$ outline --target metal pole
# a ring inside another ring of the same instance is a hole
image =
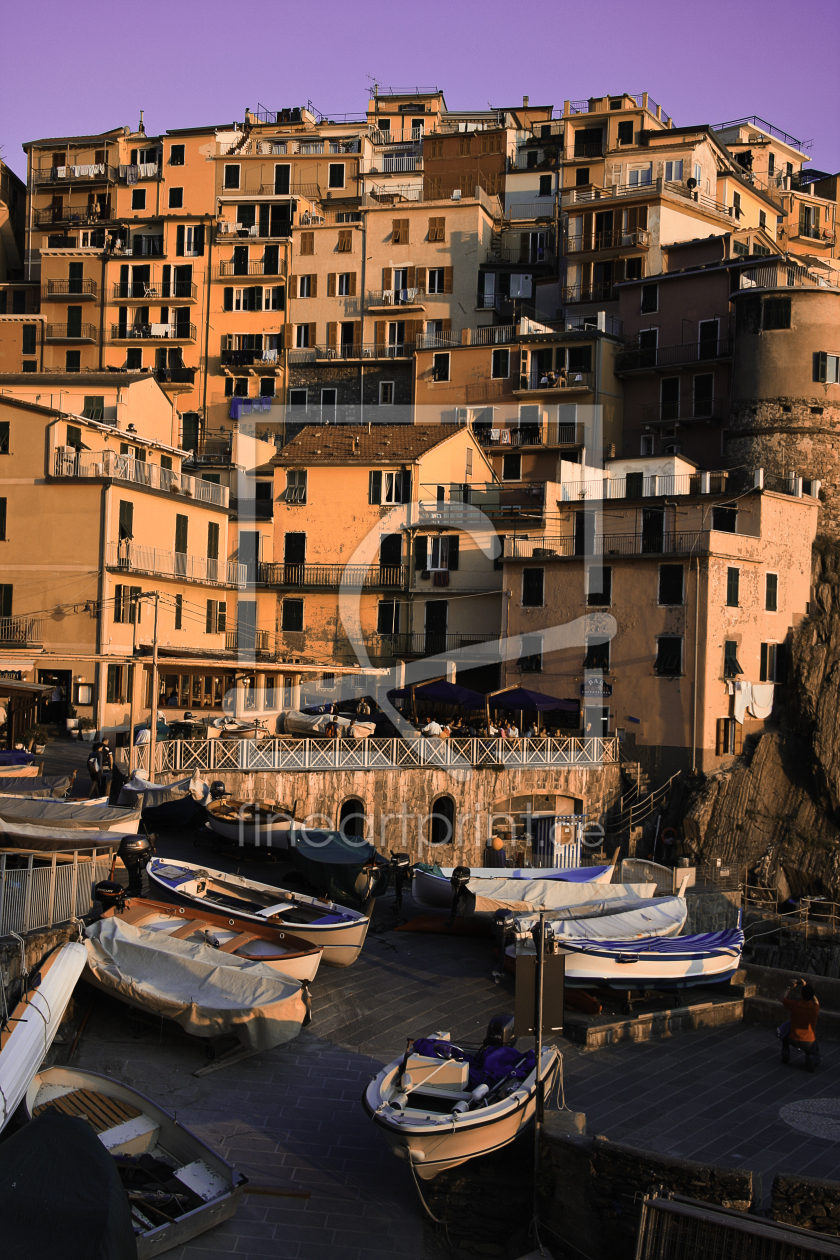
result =
[[[539,933],[537,942],[536,981],[535,1069],[536,1073],[535,1092],[534,1153],[534,1190],[533,1207],[535,1224],[538,1219],[538,1196],[537,1187],[540,1158],[540,1142],[543,1113],[543,1083],[541,1077],[542,1029],[543,1015],[543,986],[545,910],[539,910]]]
[[[153,649],[151,683],[150,730],[148,778],[155,782],[156,740],[158,704],[158,624],[159,592],[155,591],[153,595],[155,606],[153,638]]]
[[[137,679],[136,656],[136,630],[140,607],[139,598],[134,605],[132,656],[132,661],[129,667],[130,673],[130,696],[129,747],[128,761],[129,777],[133,774],[135,768],[134,735],[134,730],[136,719],[136,687]]]

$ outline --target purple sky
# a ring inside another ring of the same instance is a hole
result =
[[[647,91],[679,125],[712,124],[755,114],[804,141],[814,141],[810,151],[814,168],[840,171],[840,80],[834,62],[833,36],[840,27],[840,0],[825,0],[806,30],[792,19],[796,10],[778,0],[739,13],[731,0],[640,6],[614,0],[526,5],[489,0],[465,5],[431,0],[415,7],[372,0],[360,7],[333,0],[310,3],[246,6],[209,0],[202,4],[149,0],[139,11],[91,0],[75,6],[44,0],[37,8],[18,3],[5,13],[3,70],[0,79],[0,153],[14,171],[26,174],[21,141],[136,124],[142,107],[149,135],[171,128],[242,120],[246,106],[276,108],[312,102],[322,112],[363,113],[371,76],[386,86],[430,85],[443,88],[449,108],[481,108],[518,103],[524,94],[561,112],[563,100],[610,93]]]

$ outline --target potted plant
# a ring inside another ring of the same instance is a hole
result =
[[[70,731],[78,729],[79,725],[79,719],[75,707],[71,704],[67,706],[66,729]]]
[[[34,728],[33,741],[33,750],[36,755],[42,755],[45,751],[48,738],[48,733],[44,727],[40,725]]]
[[[93,742],[96,734],[96,726],[93,720],[88,717],[82,717],[79,722],[79,727],[82,740],[89,742]]]

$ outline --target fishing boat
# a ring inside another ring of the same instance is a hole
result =
[[[117,799],[118,806],[138,808],[145,824],[153,829],[163,829],[201,823],[204,819],[204,808],[209,799],[209,787],[196,770],[192,776],[167,784],[160,784],[146,779],[137,771],[121,785]]]
[[[120,808],[98,803],[76,802],[46,798],[32,799],[0,798],[0,821],[13,828],[20,823],[44,829],[118,831],[122,834],[137,834],[140,822],[140,808]]]
[[[503,879],[520,881],[551,880],[567,883],[610,883],[614,866],[606,865],[572,868],[517,868],[511,869],[489,868],[470,868],[470,881]],[[431,909],[450,909],[453,892],[450,880],[456,868],[416,864],[413,868],[412,896],[418,905]]]
[[[327,726],[331,724],[339,728],[344,738],[365,739],[375,734],[376,723],[338,714],[326,713],[315,714],[291,711],[284,715],[284,732],[288,735],[304,738],[311,737],[320,738],[324,737]]]
[[[738,969],[745,938],[742,930],[737,928],[718,932],[664,939],[659,937],[638,939],[633,941],[609,940],[563,940],[563,949],[570,951],[565,960],[565,984],[572,987],[598,986],[621,990],[642,989],[659,989],[670,990],[729,981]]]
[[[42,776],[38,774],[21,776],[17,774],[0,777],[0,798],[17,796],[31,798],[48,798],[63,799],[73,784],[76,772],[70,774],[55,776]],[[28,769],[17,766],[11,768],[17,771]]]
[[[5,765],[0,767],[0,782],[8,779],[21,778],[29,778],[38,777],[40,773],[40,767],[38,763],[32,762],[30,763]]]
[[[356,904],[367,913],[372,907],[373,899],[385,892],[390,882],[391,864],[376,850],[374,845],[361,838],[345,836],[340,832],[295,829],[292,834],[289,855],[295,867],[307,883],[332,899]]]
[[[278,804],[260,800],[247,801],[231,798],[224,798],[207,802],[205,809],[208,825],[212,831],[226,841],[236,843],[239,847],[250,846],[282,850],[288,850],[291,830],[294,824],[293,808],[289,810]]]
[[[85,928],[86,981],[131,1006],[159,1018],[168,1018],[196,1037],[211,1038],[232,1034],[249,1054],[271,1048],[295,1038],[308,1014],[301,983],[260,962],[233,955],[198,941],[177,939],[125,921],[120,915],[105,915]]]
[[[517,915],[530,913],[543,908],[549,911],[559,911],[595,903],[603,904],[605,913],[628,908],[639,901],[652,898],[655,890],[655,884],[605,884],[584,882],[576,883],[539,879],[515,881],[505,879],[470,881],[462,889],[461,898],[465,915],[491,919],[498,910],[508,910]],[[576,917],[571,913],[565,917]]]
[[[65,853],[84,848],[103,848],[118,849],[124,839],[136,839],[137,831],[125,833],[91,827],[78,826],[67,828],[56,826],[38,826],[21,821],[7,822],[0,818],[0,851],[12,848],[23,848],[31,851]]]
[[[194,904],[213,910],[228,911],[245,920],[291,929],[295,936],[323,948],[323,962],[337,966],[348,966],[357,958],[362,948],[370,922],[367,915],[331,902],[253,881],[237,875],[207,869],[194,863],[153,858],[146,868],[150,881],[167,892]]]
[[[270,732],[266,721],[262,719],[240,720],[230,717],[220,717],[211,721],[210,726],[218,731],[218,737],[224,739],[257,739],[270,736]]]
[[[296,980],[311,982],[315,978],[321,958],[321,949],[276,927],[249,922],[232,915],[177,906],[170,903],[142,898],[129,898],[122,908],[110,907],[103,916],[116,915],[123,921],[173,940],[186,940],[208,945],[224,954],[253,961],[259,961]]]
[[[31,1080],[49,1050],[86,961],[85,947],[77,942],[68,942],[51,953],[28,978],[27,989],[4,1025],[0,1026],[0,1131],[5,1126],[24,1096]]]
[[[428,1181],[442,1171],[497,1150],[513,1141],[534,1119],[537,1088],[535,1051],[518,1052],[510,1037],[501,1037],[496,1029],[503,1018],[492,1020],[484,1043],[477,1049],[452,1043],[447,1034],[415,1040],[406,1052],[382,1069],[365,1090],[362,1100],[365,1111],[398,1157],[409,1162],[417,1176]],[[559,1050],[551,1045],[542,1050],[540,1075],[548,1098],[562,1061]]]
[[[46,1116],[81,1117],[90,1126],[113,1161],[127,1199],[136,1243],[138,1260],[145,1260],[185,1243],[235,1214],[247,1179],[168,1112],[140,1092],[108,1076],[79,1068],[51,1067],[35,1074],[26,1092],[25,1109],[31,1122]]]
[[[687,917],[687,904],[684,897],[674,896],[643,899],[634,902],[594,901],[571,907],[551,911],[546,920],[551,926],[555,937],[564,941],[571,939],[634,940],[655,937],[675,937],[683,930]],[[530,933],[537,917],[524,915],[515,919],[516,938],[524,940],[533,949]]]

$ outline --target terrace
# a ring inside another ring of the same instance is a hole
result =
[[[228,506],[229,492],[227,487],[191,477],[179,471],[165,468],[145,460],[139,460],[107,449],[100,452],[86,451],[72,454],[67,447],[55,452],[52,476],[64,478],[107,478],[128,482],[151,489],[175,493],[224,508]]]
[[[248,577],[248,566],[202,556],[139,545],[130,540],[107,543],[106,556],[106,565],[110,568],[133,573],[179,578],[184,580],[227,587],[244,587]]]

